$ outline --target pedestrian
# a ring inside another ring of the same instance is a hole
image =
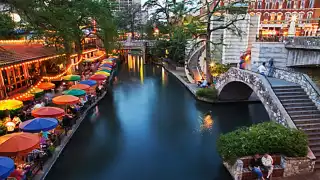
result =
[[[267,70],[265,66],[266,64],[264,61],[258,68],[259,75],[260,74],[266,76],[267,74]]]
[[[272,77],[272,76],[274,72],[274,60],[272,57],[269,61],[269,71],[268,76],[271,77]]]
[[[264,155],[261,160],[263,165],[267,170],[268,171],[268,175],[267,175],[266,179],[269,180],[271,175],[273,171],[273,160],[271,156],[267,153],[265,154]]]

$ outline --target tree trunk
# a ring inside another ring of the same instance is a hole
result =
[[[213,80],[210,70],[211,54],[211,38],[210,25],[208,25],[208,27],[206,39],[206,48],[205,46],[206,53],[206,57],[205,61],[206,65],[206,80],[211,83],[213,82]]]

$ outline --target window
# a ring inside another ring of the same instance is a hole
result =
[[[278,13],[277,16],[277,23],[280,24],[282,19],[282,15],[284,15],[282,13]]]
[[[314,8],[314,0],[310,0],[309,3],[309,8]]]
[[[312,12],[308,12],[307,15],[307,19],[306,23],[310,23],[311,18],[312,18],[313,13]]]
[[[259,0],[257,5],[257,9],[262,9],[262,0]]]
[[[293,2],[293,9],[297,9],[297,7],[298,1],[296,0],[294,1]]]
[[[270,16],[270,21],[274,21],[275,19],[276,13],[272,12]]]
[[[302,20],[304,16],[304,14],[305,13],[301,12],[300,11],[298,19],[299,21],[298,20],[299,24],[302,24]]]
[[[282,9],[283,5],[283,0],[279,0],[278,2],[279,4],[278,8],[281,9]]]
[[[268,23],[267,22],[269,19],[269,13],[265,12],[263,15],[263,19],[264,23]]]
[[[277,0],[272,0],[272,5],[271,9],[276,9]]]
[[[265,9],[270,9],[270,0],[265,0]]]
[[[255,1],[251,1],[250,4],[251,8],[255,8]],[[221,0],[221,2],[222,2],[222,1]]]
[[[300,9],[304,9],[305,7],[305,0],[301,0],[300,7]]]
[[[285,19],[288,23],[290,20],[291,13],[290,15],[290,13],[286,13],[285,15]]]
[[[285,8],[290,9],[291,9],[292,4],[291,6],[291,0],[287,0],[287,7]]]

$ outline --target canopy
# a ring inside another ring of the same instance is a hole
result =
[[[75,104],[79,102],[79,98],[75,96],[71,95],[60,95],[62,96],[58,96],[52,99],[52,101],[54,104],[63,105],[70,105]]]
[[[112,68],[106,67],[105,67],[100,67],[99,70],[110,70],[111,72]]]
[[[103,64],[99,67],[107,67],[112,68],[112,65],[108,64]]]
[[[0,103],[0,111],[9,110],[15,110],[21,108],[23,106],[23,102],[18,100],[1,100]]]
[[[36,119],[29,120],[22,123],[20,123],[19,127],[22,131],[27,132],[34,133],[38,133],[42,131],[48,131],[53,129],[57,127],[58,123],[57,119],[53,118],[34,118]]]
[[[105,61],[101,63],[104,64],[108,64],[112,66],[113,64],[114,63],[109,61]]]
[[[94,74],[102,74],[100,75],[110,76],[110,73],[109,73],[102,71],[98,71]]]
[[[21,94],[20,93],[16,94],[13,98],[14,98],[21,101],[29,101],[34,99],[34,95],[32,94],[27,93],[25,94]]]
[[[13,134],[8,134],[0,137],[0,155],[7,156],[15,156],[20,154],[24,154],[28,153],[34,149],[39,147],[40,138],[38,134],[24,133],[11,133]]]
[[[70,81],[77,81],[81,80],[81,77],[78,75],[67,75],[63,77],[63,80]]]
[[[71,86],[70,90],[71,89],[76,89],[85,90],[89,90],[90,88],[90,86],[85,84],[78,84]]]
[[[105,80],[107,77],[108,76],[100,74],[96,74],[92,76],[89,78],[93,80],[100,81]]]
[[[101,71],[106,72],[110,74],[111,70],[101,69],[103,70],[100,70],[97,72]]]
[[[80,81],[79,84],[83,84],[87,85],[92,86],[96,85],[98,83],[94,80],[83,80],[85,81]]]
[[[45,90],[49,90],[55,88],[55,84],[48,82],[42,82],[44,83],[40,83],[38,86],[38,88]]]
[[[84,96],[86,93],[86,91],[79,89],[70,89],[72,90],[63,91],[62,94],[67,95],[80,96]]]
[[[60,117],[64,115],[65,111],[63,109],[55,107],[42,107],[32,111],[32,116],[37,117]]]
[[[5,179],[10,175],[13,170],[14,172],[14,162],[11,158],[7,157],[0,157],[0,179]]]
[[[45,90],[43,90],[39,88],[32,88],[30,92],[31,93],[35,95],[37,97],[45,92],[43,91]]]

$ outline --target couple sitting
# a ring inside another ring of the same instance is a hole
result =
[[[210,86],[210,82],[209,84],[206,79],[202,79],[201,81],[198,81],[197,85],[199,86],[197,87],[204,88],[209,87]]]
[[[250,165],[251,163],[252,171],[257,175],[258,179],[259,180],[265,180],[265,177],[264,179],[263,174],[261,168],[262,168],[266,169],[268,173],[266,179],[269,180],[273,171],[273,161],[272,157],[268,154],[265,154],[261,159],[259,154],[257,154],[253,156],[253,160],[252,158]]]

